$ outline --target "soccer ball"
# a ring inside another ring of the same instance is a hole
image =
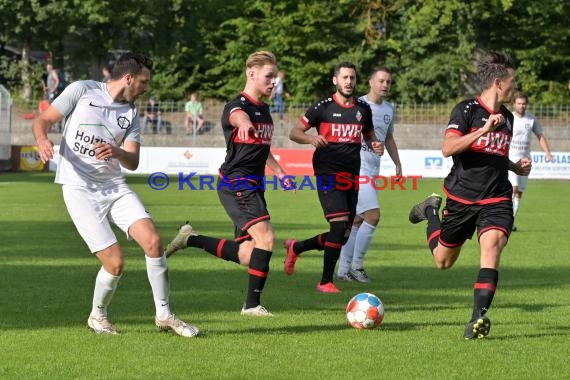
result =
[[[384,317],[384,308],[381,300],[376,295],[369,293],[360,293],[353,297],[348,303],[346,310],[346,316],[351,326],[358,329],[372,329],[377,327],[381,324]]]

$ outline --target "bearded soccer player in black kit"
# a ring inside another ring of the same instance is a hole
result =
[[[344,62],[336,65],[332,79],[337,91],[331,96],[318,101],[307,110],[299,125],[293,128],[290,133],[290,139],[301,144],[312,144],[316,149],[313,156],[313,165],[318,187],[318,196],[326,218],[329,223],[329,231],[303,241],[291,239],[286,240],[285,247],[287,251],[284,267],[286,273],[291,276],[295,270],[295,263],[301,253],[310,250],[324,250],[322,277],[316,288],[321,293],[337,293],[341,291],[333,284],[333,275],[342,247],[348,239],[356,211],[358,192],[356,180],[360,170],[361,136],[377,155],[382,155],[385,147],[377,139],[374,133],[371,108],[368,104],[354,96],[357,75],[355,67],[352,63]],[[312,135],[305,133],[312,127],[316,128],[318,135]]]
[[[199,248],[219,258],[237,263],[248,267],[249,283],[246,301],[241,311],[242,315],[261,317],[271,317],[272,313],[260,304],[260,299],[269,270],[269,264],[273,249],[275,238],[264,196],[263,185],[263,177],[266,164],[281,179],[283,187],[291,187],[291,179],[283,179],[286,174],[270,152],[273,124],[268,105],[262,101],[262,97],[268,97],[273,89],[277,71],[275,56],[271,52],[259,51],[250,55],[246,62],[246,84],[242,93],[225,106],[222,117],[222,125],[227,145],[227,152],[225,160],[220,169],[217,189],[220,200],[235,226],[235,240],[220,239],[196,234],[188,223],[181,226],[177,235],[167,247],[165,252],[168,257],[177,251],[189,247]]]
[[[492,302],[498,282],[498,269],[501,253],[507,243],[513,225],[512,188],[508,178],[508,169],[519,175],[529,176],[532,161],[524,158],[515,163],[509,160],[509,148],[513,130],[513,115],[503,104],[511,102],[516,89],[515,68],[512,58],[507,53],[490,51],[484,54],[477,62],[478,76],[482,86],[482,92],[478,98],[465,100],[455,106],[445,133],[442,152],[445,157],[453,156],[453,165],[449,174],[445,179],[443,189],[447,197],[441,221],[439,215],[441,196],[434,194],[412,208],[409,217],[411,224],[427,220],[427,241],[437,269],[448,269],[455,263],[466,240],[471,238],[476,229],[480,247],[480,270],[474,285],[474,299],[472,315],[464,334],[465,339],[485,338],[490,330],[491,322],[486,314]]]

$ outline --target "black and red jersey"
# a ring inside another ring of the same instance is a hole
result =
[[[221,175],[228,179],[242,178],[254,176],[260,180],[264,174],[265,170],[266,161],[270,152],[270,147],[272,139],[274,126],[269,107],[266,103],[257,101],[251,98],[246,93],[241,93],[240,95],[225,105],[221,121],[227,148],[225,160],[220,169]],[[230,115],[235,112],[245,112],[249,117],[257,133],[257,137],[255,137],[254,132],[250,130],[248,140],[238,140],[237,129],[230,124]]]
[[[453,156],[453,165],[449,174],[444,181],[444,190],[450,199],[466,204],[491,204],[511,199],[512,188],[508,179],[509,149],[513,131],[513,114],[502,105],[499,112],[504,116],[505,123],[475,141],[468,150]],[[451,114],[451,118],[445,133],[449,134],[466,135],[484,126],[490,115],[495,113],[482,102],[479,98],[463,101],[455,106]]]
[[[324,137],[328,143],[325,147],[316,149],[313,155],[313,167],[316,175],[347,172],[358,176],[360,166],[361,134],[373,130],[372,113],[369,105],[364,101],[354,98],[351,104],[346,105],[337,101],[335,94],[332,96],[321,100],[312,105],[300,121],[308,128],[315,127],[318,134]]]

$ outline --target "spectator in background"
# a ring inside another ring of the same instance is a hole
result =
[[[203,108],[202,104],[198,98],[198,94],[194,92],[190,95],[190,99],[185,105],[185,119],[184,123],[186,131],[186,134],[192,134],[194,127],[194,123],[196,123],[197,133],[201,131],[204,125]]]
[[[276,83],[272,93],[271,98],[273,101],[273,105],[271,108],[271,113],[278,113],[280,122],[284,120],[285,108],[284,96],[289,97],[290,95],[287,89],[285,82],[285,72],[281,70],[277,73]]]
[[[145,113],[144,114],[145,118],[144,125],[144,132],[147,133],[147,127],[150,122],[152,131],[153,134],[157,134],[160,130],[161,124],[161,114],[160,105],[155,96],[150,96],[146,105]]]
[[[46,70],[47,74],[45,83],[44,92],[45,96],[50,103],[56,98],[59,93],[60,83],[61,81],[58,73],[51,63],[46,64]]]
[[[108,65],[104,65],[101,71],[102,75],[102,79],[101,82],[106,83],[110,80],[111,80],[111,69]]]

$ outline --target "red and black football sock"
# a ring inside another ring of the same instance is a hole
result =
[[[320,284],[324,284],[333,281],[333,276],[336,264],[339,258],[342,246],[344,241],[344,237],[346,230],[346,221],[336,221],[334,222],[330,222],[330,231],[326,236],[326,240],[324,244],[323,271]]]
[[[260,305],[260,299],[267,277],[269,270],[269,263],[272,253],[272,252],[258,248],[254,248],[251,255],[248,271],[249,277],[249,281],[248,290],[245,307],[246,309],[255,307]]]
[[[328,233],[327,232],[320,234],[308,239],[301,241],[297,241],[293,246],[293,251],[298,255],[303,252],[310,250],[323,250]]]
[[[498,282],[498,271],[491,268],[481,268],[479,272],[477,280],[474,286],[474,302],[473,307],[472,320],[476,319],[480,316],[485,315],[491,305],[496,289]]]
[[[186,242],[189,247],[194,247],[202,249],[211,254],[219,258],[229,261],[235,262],[239,264],[239,258],[238,253],[239,249],[239,245],[234,241],[222,239],[214,238],[202,235],[191,235]]]
[[[439,216],[438,210],[431,206],[426,207],[427,225],[426,231],[427,241],[429,247],[432,254],[434,250],[438,244],[438,240],[441,230],[441,222]]]

